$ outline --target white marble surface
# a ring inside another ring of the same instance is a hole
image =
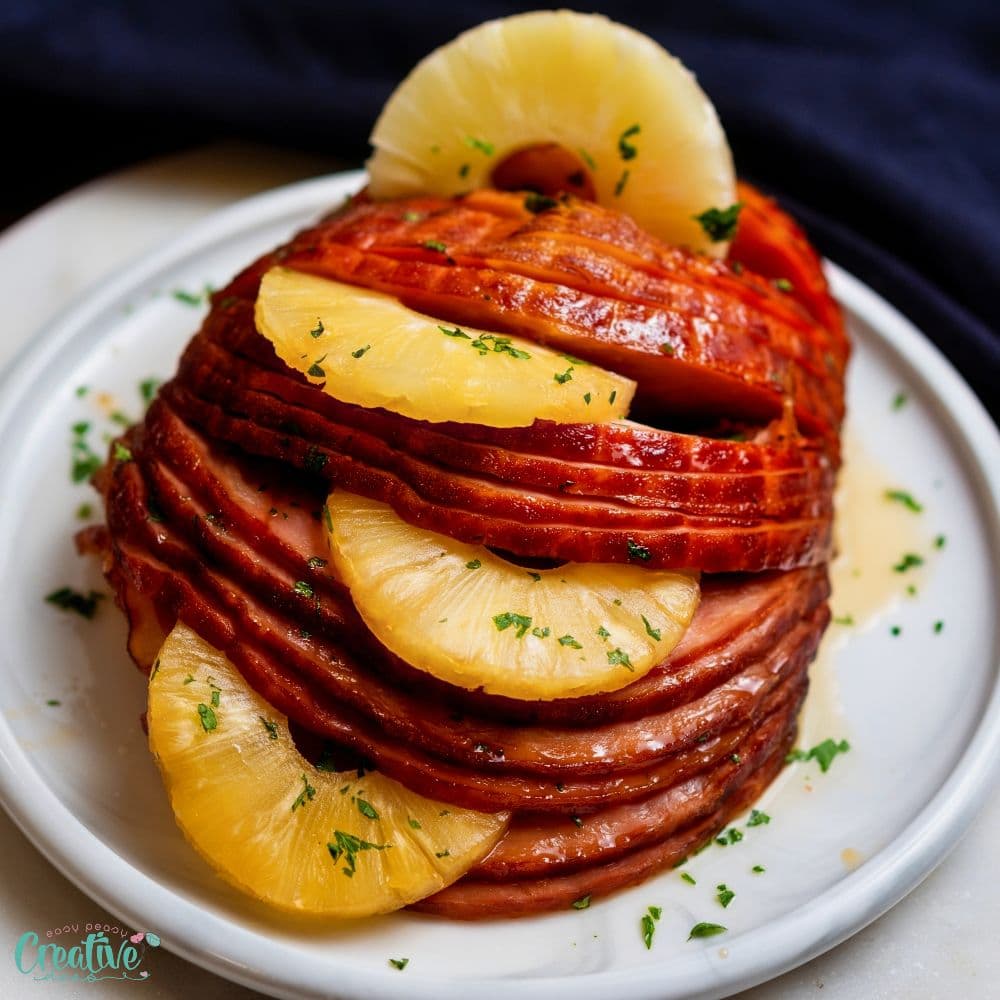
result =
[[[337,167],[333,164],[265,149],[222,144],[137,167],[73,191],[0,235],[0,279],[5,320],[0,332],[0,365],[79,293],[104,275],[218,207],[264,189]],[[746,1000],[788,1000],[816,995],[828,1000],[930,1000],[950,995],[976,1000],[1000,996],[1000,950],[997,946],[1000,917],[1000,797],[996,791],[984,811],[948,859],[918,889],[886,915],[837,949],[778,979],[741,995]],[[0,815],[0,996],[17,1000],[45,990],[49,996],[101,998],[121,995],[123,984],[39,984],[24,981],[9,956],[21,932],[77,922],[115,921],[69,883],[44,860],[4,814]],[[161,951],[148,964],[152,976],[141,988],[158,999],[203,996],[228,1000],[257,995]],[[30,280],[8,288],[2,276],[13,273],[11,260],[35,260]]]

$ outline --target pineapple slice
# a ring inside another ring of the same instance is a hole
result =
[[[470,545],[405,523],[389,506],[338,489],[328,497],[326,517],[333,563],[338,576],[347,585],[356,608],[379,641],[409,664],[457,686],[525,700],[547,700],[617,690],[644,675],[676,646],[693,617],[701,594],[696,574],[653,570],[627,565],[569,563],[554,569],[531,570],[509,563],[482,546]]]
[[[148,698],[149,744],[164,778],[176,819],[186,837],[218,873],[242,890],[278,909],[332,917],[360,917],[394,910],[425,897],[454,882],[492,849],[507,827],[509,814],[484,814],[431,801],[378,773],[334,773],[318,770],[300,755],[289,735],[287,720],[253,691],[227,658],[180,622],[165,640],[150,679]]]
[[[281,359],[339,400],[370,408],[379,407],[420,420],[468,422],[495,427],[529,426],[536,418],[566,423],[602,423],[624,416],[635,392],[634,381],[524,340],[444,323],[411,310],[389,295],[279,267],[264,274],[255,307],[256,328],[270,341]]]
[[[370,139],[375,152],[368,162],[371,196],[380,199],[428,193],[448,196],[498,183],[494,173],[512,153],[554,143],[577,158],[590,183],[571,176],[564,190],[591,189],[599,203],[618,208],[663,240],[724,257],[726,242],[714,242],[694,217],[712,208],[723,209],[736,202],[735,177],[730,150],[714,108],[690,72],[649,37],[604,17],[562,10],[527,13],[481,24],[426,57],[397,88],[381,112]]]

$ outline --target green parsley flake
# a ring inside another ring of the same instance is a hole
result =
[[[935,548],[940,549],[944,548],[946,544],[946,536],[942,534],[937,536],[936,536],[933,543]]]
[[[202,703],[198,703],[197,710],[203,730],[207,732],[215,730],[218,724],[217,718],[212,708]]]
[[[662,353],[668,356],[675,356],[676,352],[675,348],[670,344],[663,344],[660,348]]]
[[[295,812],[299,808],[304,806],[316,796],[316,789],[310,784],[306,775],[302,772],[301,777],[304,787],[294,801],[291,807],[291,812]]]
[[[696,879],[687,872],[681,872],[680,875],[681,879],[687,883],[693,886],[697,884]]]
[[[716,898],[723,908],[727,908],[730,903],[735,896],[735,893],[724,884],[726,883],[721,883],[717,885],[717,894]]]
[[[899,390],[894,397],[891,404],[891,408],[895,411],[900,410],[907,402],[908,396],[903,392]]]
[[[317,316],[317,325],[310,330],[310,336],[314,338],[319,338],[325,331],[324,325],[321,319]]]
[[[155,377],[151,377],[141,381],[138,386],[140,396],[144,404],[148,406],[152,401],[161,382],[161,380]]]
[[[602,639],[606,639],[610,637],[610,632],[602,625],[596,630],[596,634]]]
[[[368,819],[375,820],[379,820],[379,814],[369,802],[358,797],[355,800],[359,812]]]
[[[591,392],[586,392],[583,397],[587,405],[590,405],[592,397]]]
[[[640,615],[642,621],[644,625],[647,634],[655,641],[661,641],[661,629],[654,629],[644,615]]]
[[[467,177],[470,171],[471,167],[470,163],[463,163],[460,167],[458,171],[458,175],[463,179]]]
[[[901,634],[902,630],[901,626],[894,625],[890,629],[890,634],[895,637],[897,637]]]
[[[856,622],[851,614],[848,614],[840,616],[834,616],[832,620],[834,624],[845,626],[853,626]]]
[[[558,200],[549,196],[530,191],[525,197],[524,202],[525,209],[531,213],[536,214],[549,210],[558,206]]]
[[[924,510],[923,505],[914,499],[910,493],[902,490],[894,489],[889,489],[884,492],[885,499],[900,503],[908,509],[918,514]]]
[[[93,506],[89,503],[81,503],[76,510],[76,517],[80,520],[85,520],[91,517],[93,513]]]
[[[705,938],[715,936],[726,932],[727,928],[718,924],[707,922],[699,922],[692,927],[687,940],[699,938]]]
[[[643,942],[647,950],[651,949],[655,928],[655,921],[651,913],[647,913],[642,916],[640,923],[641,933]]]
[[[421,246],[426,249],[443,254],[447,254],[447,247],[443,242],[432,240],[427,240],[422,243]]]
[[[894,572],[901,573],[905,572],[910,569],[923,565],[924,560],[920,555],[913,553],[905,553],[902,557],[899,562],[893,565]]]
[[[174,289],[171,293],[174,299],[184,304],[191,306],[201,306],[204,296],[200,293],[194,293],[181,289]]]
[[[445,849],[439,852],[435,852],[435,857],[439,859],[450,857],[450,849]]]
[[[516,627],[516,638],[520,639],[524,636],[531,626],[532,622],[532,618],[527,616],[508,611],[493,616],[493,621],[498,631],[503,631],[512,626]]]
[[[472,338],[461,329],[458,327],[451,328],[439,325],[438,328],[443,334],[450,337],[471,340]]]
[[[597,169],[597,164],[591,155],[583,148],[578,148],[577,151],[589,169],[593,171]]]
[[[634,145],[628,141],[631,137],[640,133],[641,129],[639,124],[633,124],[624,131],[618,138],[618,148],[619,154],[622,160],[627,161],[634,159],[637,155],[638,151]]]
[[[221,689],[212,686],[211,703],[211,707],[219,707],[221,694]]]
[[[56,699],[49,699],[46,701],[46,705],[52,707],[58,707],[62,704],[60,700]]]
[[[573,901],[571,907],[577,910],[581,910],[589,908],[591,901],[591,894],[588,894]]]
[[[417,830],[422,829],[422,827],[419,821],[411,817],[412,818],[408,818],[408,823],[410,827]]]
[[[295,583],[293,588],[294,592],[300,596],[307,598],[312,598],[314,595],[314,588],[306,581],[299,580]]]
[[[626,186],[631,172],[626,168],[622,173],[615,185],[614,192],[614,197],[620,197]]]
[[[652,554],[649,548],[638,543],[628,537],[627,542],[628,559],[637,559],[643,562],[647,562],[652,558]]]
[[[401,971],[405,969],[409,962],[409,958],[403,958],[395,959],[391,958],[387,961],[391,966]]]
[[[731,827],[719,836],[715,838],[715,843],[721,846],[728,846],[740,842],[744,837],[743,832],[734,827]]]
[[[86,595],[69,587],[62,587],[45,596],[45,601],[63,610],[75,612],[90,621],[95,617],[99,601],[104,599],[105,595],[99,592],[92,590]]]
[[[327,565],[327,560],[317,556],[310,556],[307,561],[307,565],[312,569],[321,569]]]
[[[278,727],[275,722],[262,716],[257,717],[267,731],[269,740],[278,740]]]
[[[753,809],[747,822],[747,827],[752,827],[769,824],[771,820],[769,815],[756,809]]]
[[[491,156],[495,153],[495,148],[493,144],[487,141],[471,136],[465,136],[465,144],[471,148],[477,150],[487,156]]]
[[[564,384],[572,379],[573,366],[571,366],[563,373],[557,373],[553,376],[555,381],[560,384]]]
[[[371,349],[372,345],[371,344],[367,344],[351,352],[351,356],[355,359],[359,359],[362,357]]]
[[[791,281],[786,278],[778,278],[773,280],[774,288],[786,293],[793,291],[793,285]]]
[[[933,630],[935,634],[940,634],[944,627],[944,622],[941,620],[937,620],[933,626]]]
[[[627,653],[616,647],[615,649],[607,653],[608,664],[613,666],[618,665],[625,666],[630,672],[634,672],[634,668]]]
[[[536,572],[531,571],[527,571],[527,575],[532,578],[533,582],[540,582],[542,578],[540,574]]]
[[[761,874],[766,872],[766,868],[759,864],[757,864],[752,867],[751,871],[755,874]]]
[[[513,358],[523,360],[530,359],[531,355],[527,352],[513,347],[511,338],[484,333],[471,342],[471,346],[482,356],[492,353],[506,354]]]
[[[571,815],[570,818],[574,825],[578,828],[582,828],[584,824],[583,820],[580,816],[576,815]]]
[[[712,207],[699,214],[691,217],[700,224],[703,230],[712,242],[721,242],[731,240],[735,236],[740,212],[743,206],[739,202],[722,209]]]
[[[574,639],[576,638],[568,634],[558,638],[559,645],[566,646],[576,649],[582,649],[582,645]]]
[[[466,569],[471,570],[476,570],[482,567],[482,563],[480,559],[476,558],[476,559],[470,561],[465,564]]]
[[[806,751],[797,749],[790,752],[786,757],[786,762],[816,760],[822,772],[827,772],[834,758],[839,754],[847,753],[850,749],[850,745],[847,740],[836,741],[829,738]]]
[[[346,863],[342,870],[343,874],[352,878],[356,870],[356,855],[364,851],[373,850],[382,850],[390,848],[391,844],[377,844],[366,841],[354,835],[340,831],[335,831],[333,835],[333,841],[327,843],[328,852],[336,864],[342,857]]]

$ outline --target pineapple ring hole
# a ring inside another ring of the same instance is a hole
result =
[[[321,770],[338,773],[357,772],[358,776],[375,769],[371,763],[352,749],[332,741],[289,718],[287,722],[288,733],[295,748],[303,758],[313,766]]]
[[[557,143],[552,142],[532,145],[513,152],[501,160],[493,169],[491,179],[493,186],[500,190],[509,191],[529,190],[550,197],[556,197],[562,194],[570,194],[586,200],[596,201],[596,190],[590,170],[582,156]]]

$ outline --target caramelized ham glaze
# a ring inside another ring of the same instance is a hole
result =
[[[147,671],[164,636],[179,617],[230,658],[256,690],[312,737],[352,751],[418,792],[458,805],[516,814],[510,830],[493,852],[457,884],[418,905],[421,910],[464,919],[537,912],[636,883],[696,849],[757,797],[777,772],[793,739],[809,666],[829,618],[826,572],[848,343],[814,251],[791,220],[753,189],[740,187],[746,222],[733,247],[743,270],[660,244],[615,212],[572,199],[539,214],[528,211],[522,195],[483,191],[449,201],[432,198],[374,204],[362,197],[252,265],[214,297],[211,313],[142,422],[126,436],[132,459],[109,463],[96,478],[106,501],[107,527],[82,534],[80,548],[98,553],[130,626],[129,652]],[[646,676],[618,692],[532,703],[459,689],[416,670],[385,649],[368,630],[327,564],[321,513],[326,494],[335,484],[389,503],[409,522],[525,557],[625,563],[636,545],[649,549],[648,565],[703,570],[702,604],[679,646]],[[261,274],[275,263],[389,292],[442,319],[525,335],[636,378],[639,415],[677,429],[630,422],[567,426],[544,421],[509,429],[421,421],[338,402],[281,363],[253,326],[253,304]]]

